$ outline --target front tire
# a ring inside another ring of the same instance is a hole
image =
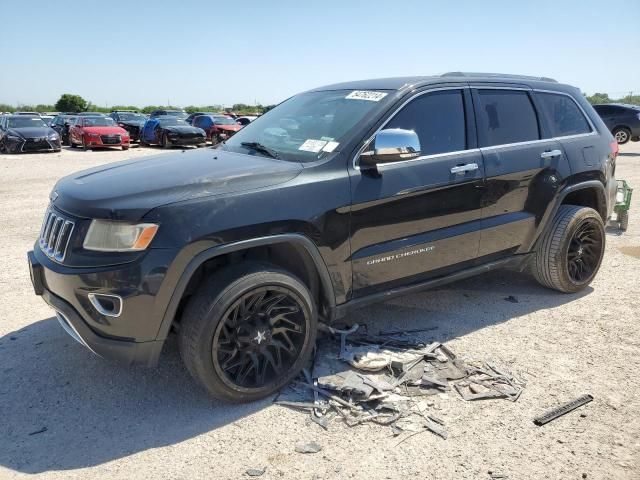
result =
[[[165,132],[162,137],[162,139],[161,146],[166,149],[171,148],[172,146],[167,134]]]
[[[595,210],[585,207],[569,205],[561,205],[550,227],[540,238],[537,245],[532,270],[537,281],[544,286],[565,293],[575,293],[585,288],[595,277],[599,269],[605,249],[605,228],[601,217]]]
[[[631,137],[631,133],[629,129],[625,127],[619,127],[619,128],[614,129],[613,134],[618,144],[625,144],[629,141]]]
[[[230,402],[247,402],[265,397],[282,388],[299,373],[309,358],[315,342],[317,323],[317,310],[309,290],[302,282],[288,273],[270,265],[260,264],[241,264],[215,273],[209,280],[205,281],[186,307],[180,326],[179,345],[182,358],[189,372],[213,397]]]

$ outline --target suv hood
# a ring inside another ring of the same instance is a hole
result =
[[[248,155],[209,149],[202,149],[185,152],[162,155],[115,163],[82,171],[61,179],[54,188],[53,201],[56,208],[78,217],[137,221],[154,208],[171,203],[268,187],[286,182],[296,177],[302,169],[301,164],[258,156]]]

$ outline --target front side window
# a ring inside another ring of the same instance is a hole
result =
[[[384,128],[397,128],[415,131],[419,137],[422,155],[430,155],[465,150],[467,145],[466,138],[465,118],[463,94],[461,90],[447,90],[425,94],[413,100],[388,122]]]
[[[591,132],[591,127],[575,102],[569,97],[565,95],[549,93],[535,93],[551,127],[552,135],[556,137],[588,133]]]
[[[509,90],[478,89],[479,104],[476,108],[478,128],[478,135],[481,146],[485,147],[531,141],[540,139],[539,128],[536,113],[527,91]]]

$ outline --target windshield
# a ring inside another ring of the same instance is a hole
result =
[[[114,126],[115,124],[112,118],[106,117],[84,117],[83,126],[87,127],[100,126]]]
[[[40,117],[23,116],[21,117],[9,118],[7,124],[8,128],[14,128],[37,127],[47,127]]]
[[[138,120],[142,121],[147,119],[144,115],[136,113],[120,113],[118,114],[120,121],[133,121]]]
[[[384,104],[389,99],[387,92],[370,91],[335,90],[303,93],[287,100],[246,126],[223,144],[220,148],[245,153],[253,149],[248,144],[256,142],[276,152],[279,158],[292,161],[305,162],[312,161],[318,158],[324,153],[329,153],[339,149],[340,143],[348,139],[351,132],[362,120],[367,115]]]
[[[188,125],[183,119],[175,117],[164,117],[159,119],[158,120],[160,125],[163,126],[173,126],[184,125]]]
[[[220,116],[214,116],[213,119],[214,124],[221,125],[236,125],[236,121],[228,117]]]
[[[183,119],[188,117],[188,114],[184,112],[176,111],[166,111],[165,115],[162,116],[169,116]]]

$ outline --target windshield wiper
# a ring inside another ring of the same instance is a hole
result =
[[[274,150],[258,142],[241,142],[242,146],[250,148],[254,150],[265,154],[272,158],[279,159],[279,154]]]

